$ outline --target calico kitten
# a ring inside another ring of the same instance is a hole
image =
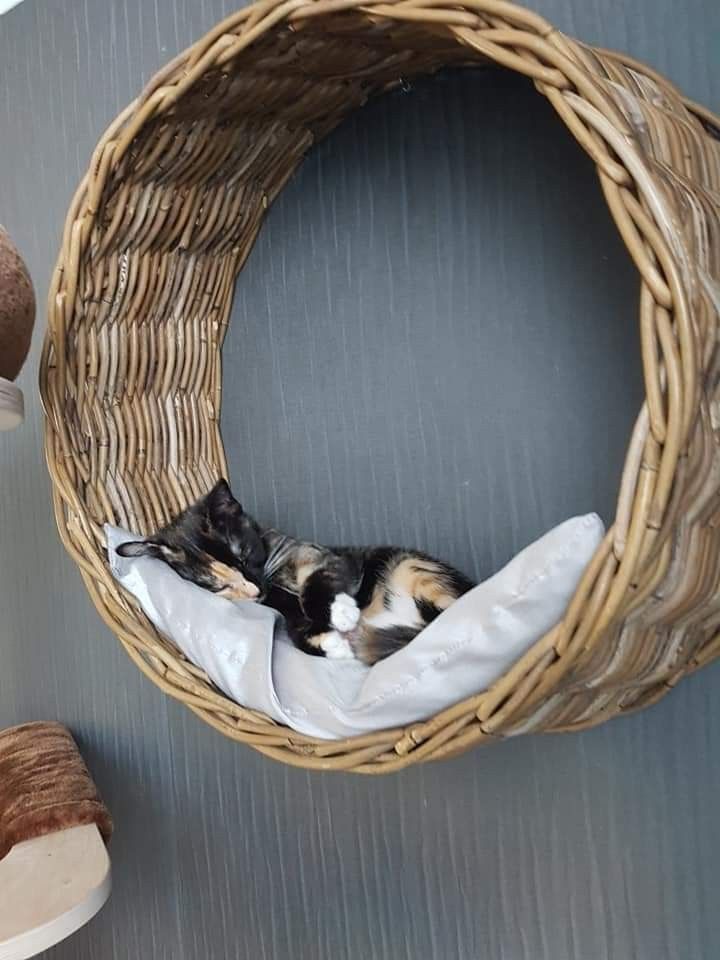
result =
[[[307,653],[335,658],[356,658],[370,665],[402,648],[449,605],[473,586],[470,580],[449,565],[418,552],[391,547],[325,547],[295,539],[259,525],[233,497],[226,481],[221,479],[208,494],[177,516],[172,522],[146,541],[123,543],[116,552],[125,557],[151,556],[165,561],[184,578],[229,599],[258,600],[284,615],[292,642]]]

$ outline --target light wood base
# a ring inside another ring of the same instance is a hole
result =
[[[22,960],[34,956],[70,935],[91,919],[107,901],[111,887],[110,859],[96,825],[90,824],[60,831],[17,844],[0,863],[0,960]]]

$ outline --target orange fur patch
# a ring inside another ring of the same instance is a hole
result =
[[[406,594],[417,600],[425,601],[432,604],[440,610],[447,608],[456,598],[456,594],[448,587],[442,566],[432,562],[415,558],[405,558],[391,571],[388,580],[388,585],[393,592]]]
[[[210,570],[218,583],[224,584],[219,594],[229,599],[250,600],[256,599],[260,592],[257,586],[249,581],[237,570],[218,561],[211,561]]]

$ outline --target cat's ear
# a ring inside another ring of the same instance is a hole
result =
[[[122,543],[117,547],[116,552],[119,556],[130,558],[150,557],[163,560],[167,562],[179,560],[182,552],[178,548],[174,548],[154,540],[146,540],[144,541],[134,541]]]
[[[241,505],[233,496],[229,486],[225,479],[220,479],[209,493],[207,497],[208,507],[211,513],[241,513],[242,509]]]

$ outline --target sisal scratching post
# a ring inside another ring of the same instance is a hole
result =
[[[110,893],[110,866],[105,844],[112,832],[112,822],[70,733],[58,722],[35,722],[0,731],[0,953],[0,960],[19,960],[36,955],[74,932],[97,912]]]
[[[112,822],[108,811],[102,802],[75,743],[70,734],[61,724],[52,722],[29,723],[0,732],[0,860],[4,857],[15,844],[59,830],[94,823],[106,841],[112,832]]]

